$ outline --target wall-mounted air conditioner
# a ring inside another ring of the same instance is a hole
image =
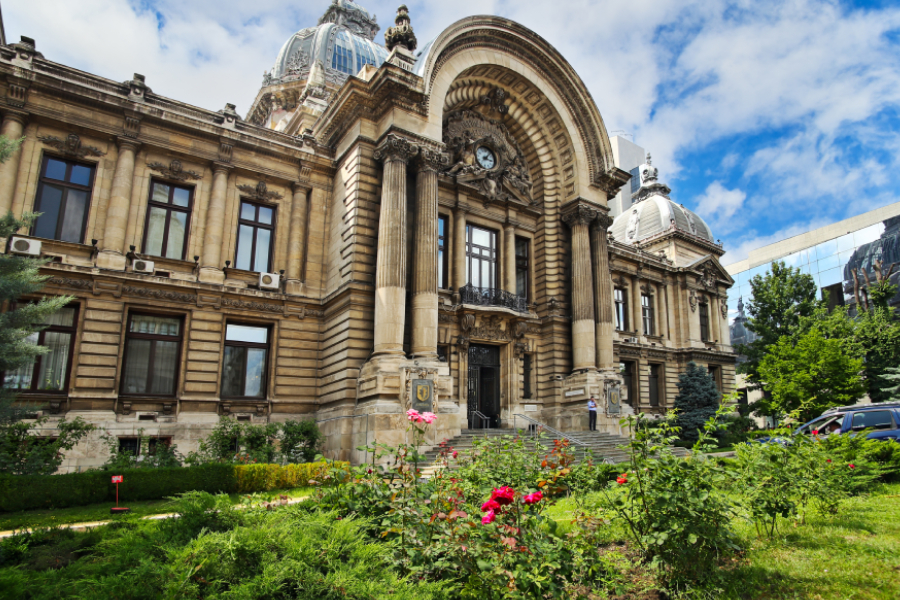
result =
[[[25,238],[13,236],[10,242],[10,253],[31,256],[40,256],[42,244],[41,241]]]
[[[259,288],[263,290],[279,290],[280,275],[275,273],[260,273],[259,278]]]
[[[153,274],[155,269],[155,262],[141,259],[136,259],[133,261],[132,268],[133,272],[138,273]]]

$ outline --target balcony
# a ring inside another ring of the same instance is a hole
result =
[[[469,284],[459,289],[460,301],[463,304],[482,306],[489,306],[506,308],[517,312],[528,313],[527,299],[506,291],[498,289],[476,287]]]

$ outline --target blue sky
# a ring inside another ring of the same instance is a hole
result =
[[[636,143],[650,150],[676,200],[700,212],[727,246],[726,264],[743,259],[752,248],[900,200],[900,6],[895,2],[857,2],[829,0],[655,0],[542,2],[498,0],[406,1],[421,44],[458,19],[475,14],[496,14],[521,22],[555,45],[583,77],[610,131],[628,131]],[[270,68],[281,45],[295,30],[314,25],[330,0],[5,0],[2,6],[8,40],[32,36],[46,58],[120,81],[140,71],[155,92],[216,111],[232,101],[243,115],[258,91],[263,71]],[[385,29],[392,23],[399,0],[360,0]]]

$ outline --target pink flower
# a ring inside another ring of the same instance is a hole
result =
[[[826,462],[830,464],[832,461],[831,459],[827,459],[827,461]]]
[[[511,504],[514,500],[515,496],[515,492],[511,487],[506,486],[492,490],[491,500],[495,500],[499,505],[503,506]]]
[[[452,454],[452,456],[455,460],[458,456],[458,452],[454,450]]]
[[[543,497],[542,493],[539,491],[531,494],[526,495],[523,500],[524,500],[525,504],[535,504],[541,501]]]
[[[494,512],[500,510],[501,506],[496,500],[492,499],[483,504],[481,508],[482,512]]]
[[[414,422],[422,422],[422,417],[419,412],[414,409],[411,409],[406,412],[409,421]]]
[[[850,469],[854,469],[856,468],[854,464],[851,463],[848,465]]]
[[[430,424],[436,420],[437,416],[434,414],[430,412],[426,412],[421,414],[421,418],[426,424]]]
[[[813,436],[814,434],[814,436],[819,434],[819,431],[817,430],[812,430],[811,434],[812,433]]]
[[[482,519],[482,524],[485,525],[492,523],[495,519],[496,515],[495,511],[491,510],[489,510]]]

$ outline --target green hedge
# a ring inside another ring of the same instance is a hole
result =
[[[323,472],[327,466],[324,462],[299,465],[248,465],[214,464],[185,468],[151,469],[129,469],[118,471],[92,471],[60,475],[0,476],[0,512],[81,506],[115,500],[116,486],[110,482],[113,474],[123,476],[123,483],[119,484],[120,503],[126,506],[131,501],[160,499],[193,490],[214,493],[248,493],[266,491],[282,487],[299,487],[308,485],[308,481]],[[337,463],[343,467],[348,463]]]

